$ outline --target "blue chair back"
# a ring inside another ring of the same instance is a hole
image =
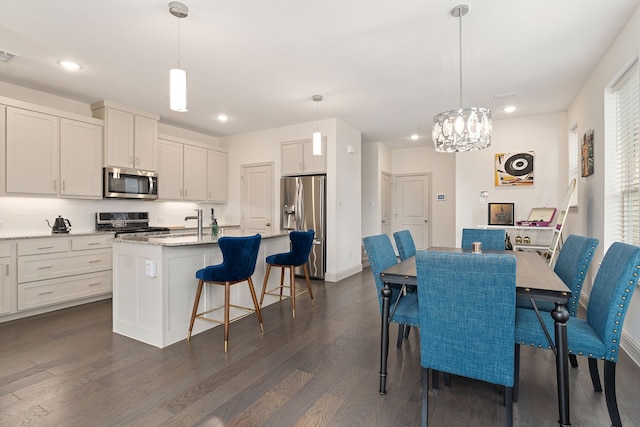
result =
[[[416,254],[417,285],[420,325],[429,325],[420,330],[421,363],[423,367],[511,387],[514,381],[515,300],[516,288],[516,260],[513,254],[481,254],[440,252],[419,250]]]
[[[399,256],[402,261],[415,255],[416,251],[415,243],[409,230],[402,230],[393,233],[394,238],[398,252]]]
[[[244,280],[252,276],[255,269],[261,238],[260,233],[253,236],[241,237],[222,237],[218,239],[218,244],[223,256],[223,263],[216,265],[207,267],[198,271],[196,277],[203,280],[213,282],[234,282]]]
[[[622,337],[622,327],[632,295],[638,283],[640,268],[640,247],[633,246],[615,241],[608,249],[597,273],[589,299],[587,310],[587,322],[599,335],[605,346],[605,358],[610,361],[617,362],[619,344]]]
[[[311,229],[307,231],[292,231],[289,235],[291,244],[291,248],[289,252],[270,255],[266,258],[266,262],[270,264],[281,265],[289,265],[298,266],[307,263],[312,246],[315,234],[314,230]]]
[[[595,252],[599,244],[599,240],[595,238],[587,237],[576,235],[569,235],[561,248],[554,270],[555,272],[571,290],[572,294],[571,298],[566,305],[570,315],[576,318],[582,288],[593,258]]]
[[[385,234],[363,237],[363,243],[369,260],[370,266],[375,282],[377,290],[377,294],[381,312],[382,314],[382,300],[381,291],[384,286],[380,273],[398,263],[390,238]],[[394,302],[399,291],[392,288],[392,295],[391,300]]]
[[[462,232],[462,242],[461,247],[464,249],[472,249],[472,242],[481,242],[482,246],[481,247],[483,251],[492,251],[505,250],[505,245],[506,231],[503,229],[475,229],[465,228]]]

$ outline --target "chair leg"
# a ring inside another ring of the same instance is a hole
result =
[[[602,392],[602,388],[599,375],[597,363],[597,359],[589,358],[588,361],[589,369],[592,382],[595,391],[598,392]]]
[[[405,328],[404,337],[406,339],[408,339],[409,333],[411,328],[410,326],[406,326]]]
[[[514,355],[514,384],[512,398],[513,401],[516,402],[518,401],[519,386],[519,381],[520,359],[520,344],[515,344]]]
[[[280,297],[280,301],[282,301],[283,295],[283,291],[285,275],[285,267],[283,266],[281,266],[281,271],[280,286],[279,291]]]
[[[203,280],[199,280],[198,286],[196,294],[191,318],[187,337],[187,341],[190,341],[190,339],[196,316],[200,298],[204,283]]]
[[[250,276],[247,280],[252,298],[258,319],[260,327],[262,332],[264,332],[263,322],[261,314],[260,306],[259,306],[254,288],[252,279]]]
[[[505,425],[508,427],[513,427],[513,387],[505,387]]]
[[[230,282],[226,281],[225,284],[225,292],[224,315],[224,348],[225,354],[228,350],[229,325],[230,309]]]
[[[398,333],[397,344],[397,348],[401,349],[403,340],[404,332],[406,326],[402,324],[398,324]]]
[[[310,284],[309,274],[308,269],[307,263],[303,263],[303,268],[305,275],[306,282],[309,294],[311,298],[312,304],[312,306],[315,306],[315,303],[312,290]]]
[[[294,266],[288,266],[288,267],[290,271],[290,288],[292,304],[292,317],[295,318],[295,275]]]
[[[443,374],[444,380],[444,382],[445,386],[450,387],[451,385],[451,374],[446,372]]]
[[[577,368],[578,367],[578,363],[577,358],[575,354],[568,354],[570,363],[573,368]]]
[[[439,389],[439,371],[437,370],[431,369],[432,381],[432,388],[435,390]]]
[[[264,279],[263,284],[261,295],[259,303],[262,308],[262,306],[263,302],[266,291],[268,284],[268,280],[270,272],[271,266],[271,264],[267,264],[267,268]]]
[[[615,379],[616,363],[611,361],[605,360],[604,365],[605,397],[612,426],[618,427],[622,426],[617,404],[615,384]]]
[[[428,423],[428,368],[421,367],[422,379],[422,387],[421,408],[421,426],[427,427]]]

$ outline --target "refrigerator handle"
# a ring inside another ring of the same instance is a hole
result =
[[[300,179],[298,179],[297,186],[296,205],[297,203],[296,222],[296,230],[303,230],[303,226],[302,222],[305,216],[304,207],[304,191],[302,183]]]

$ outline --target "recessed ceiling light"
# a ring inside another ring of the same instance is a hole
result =
[[[418,134],[412,134],[410,137],[411,140],[415,141],[419,139],[420,138]]]
[[[227,122],[229,120],[229,116],[225,114],[220,114],[217,116],[217,120],[221,122]]]
[[[503,111],[507,113],[511,113],[515,111],[516,109],[516,107],[512,105],[511,105],[503,108]]]
[[[66,60],[58,60],[57,63],[64,68],[70,71],[76,71],[82,69],[81,65],[72,61]]]

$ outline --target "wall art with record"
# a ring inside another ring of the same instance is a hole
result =
[[[497,153],[495,157],[495,186],[526,186],[534,184],[534,159],[535,155],[533,151],[517,152]]]
[[[590,129],[586,131],[583,137],[583,141],[581,147],[581,167],[582,177],[586,177],[594,173],[594,129]]]

